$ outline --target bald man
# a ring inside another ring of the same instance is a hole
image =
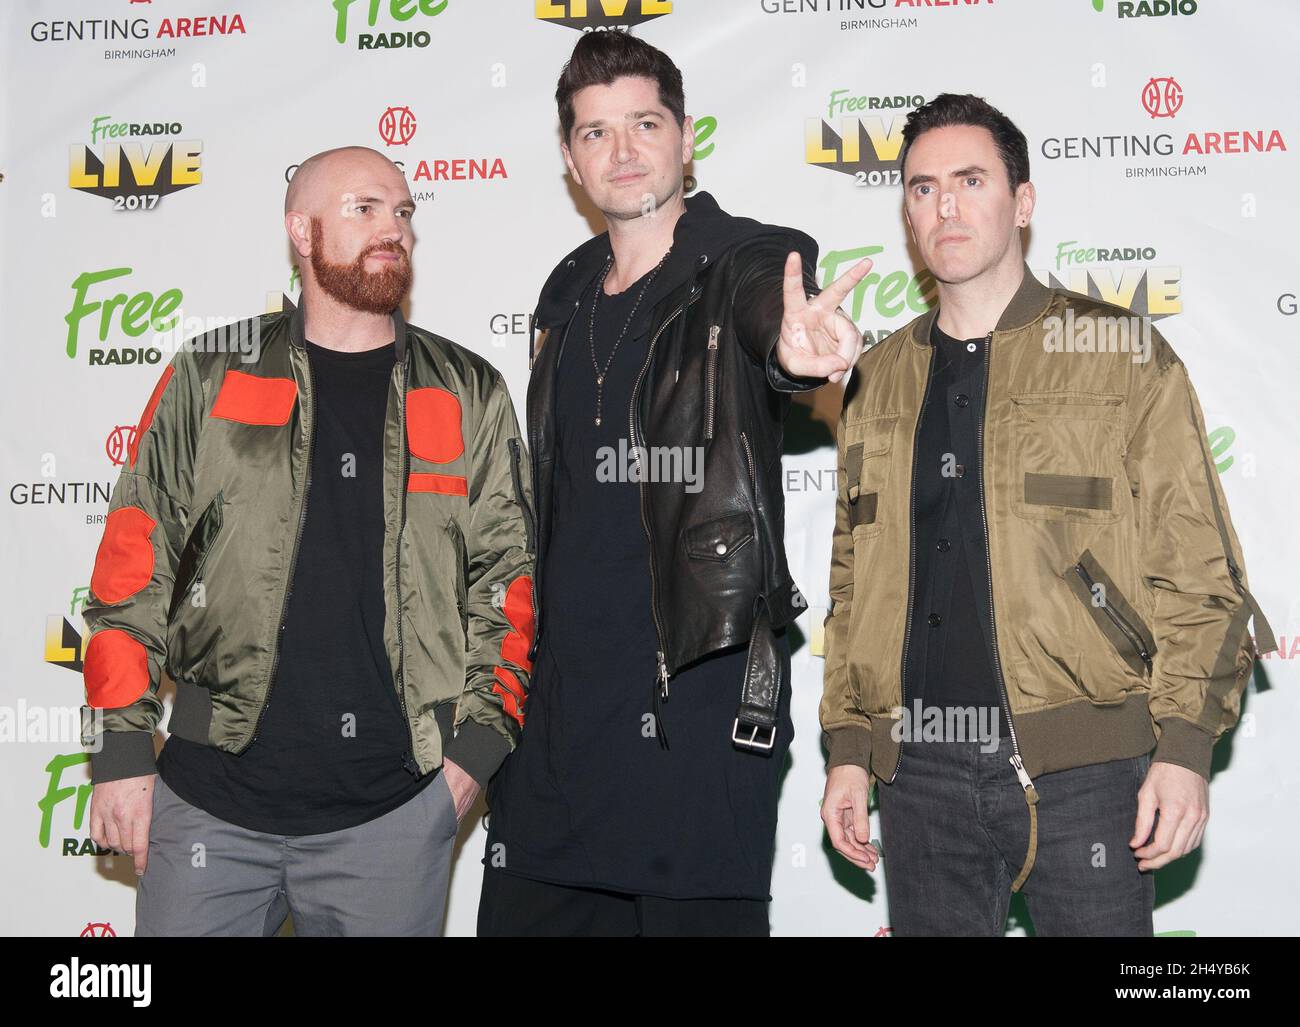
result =
[[[520,735],[534,621],[530,481],[513,406],[500,374],[481,358],[445,339],[405,323],[399,305],[410,289],[414,204],[400,170],[376,151],[352,146],[317,154],[298,167],[286,194],[285,229],[300,260],[303,289],[298,308],[191,339],[154,386],[111,501],[85,611],[86,743],[92,751],[91,833],[97,843],[131,855],[137,875],[137,935],[270,935],[290,916],[300,935],[431,935],[440,933],[458,822]],[[166,743],[155,761],[153,735],[163,712],[158,690],[165,670],[177,687]],[[258,344],[232,348],[231,336]]]

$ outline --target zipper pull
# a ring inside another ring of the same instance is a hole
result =
[[[718,339],[720,332],[720,325],[711,325],[709,329],[708,342],[708,349],[715,350],[718,348]]]
[[[1027,795],[1032,797],[1032,801],[1036,801],[1038,797],[1036,790],[1031,779],[1024,768],[1022,760],[1019,754],[1013,754],[1009,761],[1015,771],[1018,780]]]
[[[657,652],[658,664],[658,672],[657,676],[659,684],[659,688],[663,701],[667,702],[669,695],[668,683],[669,675],[666,666],[665,657],[663,651]]]

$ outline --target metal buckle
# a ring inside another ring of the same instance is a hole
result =
[[[774,746],[776,734],[776,727],[765,728],[760,725],[750,725],[751,733],[749,738],[743,739],[739,737],[739,720],[737,716],[733,725],[732,740],[734,744],[743,748],[765,751],[770,751]],[[760,731],[769,731],[766,743],[757,740]]]

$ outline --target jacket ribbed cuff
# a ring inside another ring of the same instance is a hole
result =
[[[842,765],[855,765],[870,772],[871,734],[869,728],[856,726],[845,726],[825,731],[829,753],[827,769]]]
[[[511,745],[505,737],[496,731],[473,720],[467,720],[461,723],[455,736],[447,738],[444,747],[444,759],[449,759],[466,772],[483,789],[511,751]]]
[[[1159,721],[1160,736],[1151,762],[1168,762],[1196,772],[1209,781],[1214,737],[1180,717],[1168,717]]]
[[[144,731],[104,731],[98,737],[102,746],[99,752],[91,752],[91,767],[92,785],[120,779],[156,774],[157,770],[153,741],[153,733]]]
[[[777,357],[777,340],[774,340],[769,350],[766,365],[766,376],[772,387],[778,391],[785,392],[799,392],[813,390],[827,383],[827,378],[793,376],[787,373],[781,365]]]

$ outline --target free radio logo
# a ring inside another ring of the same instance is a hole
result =
[[[431,42],[427,19],[442,14],[447,8],[449,0],[349,0],[329,0],[335,14],[335,41],[342,46],[347,44],[350,29],[357,24],[352,18],[353,7],[358,7],[357,16],[365,18],[365,27],[372,30],[377,27],[381,11],[385,11],[388,17],[400,25],[413,21],[413,29],[358,32],[356,36],[356,49],[361,50],[381,50],[428,47]]]

